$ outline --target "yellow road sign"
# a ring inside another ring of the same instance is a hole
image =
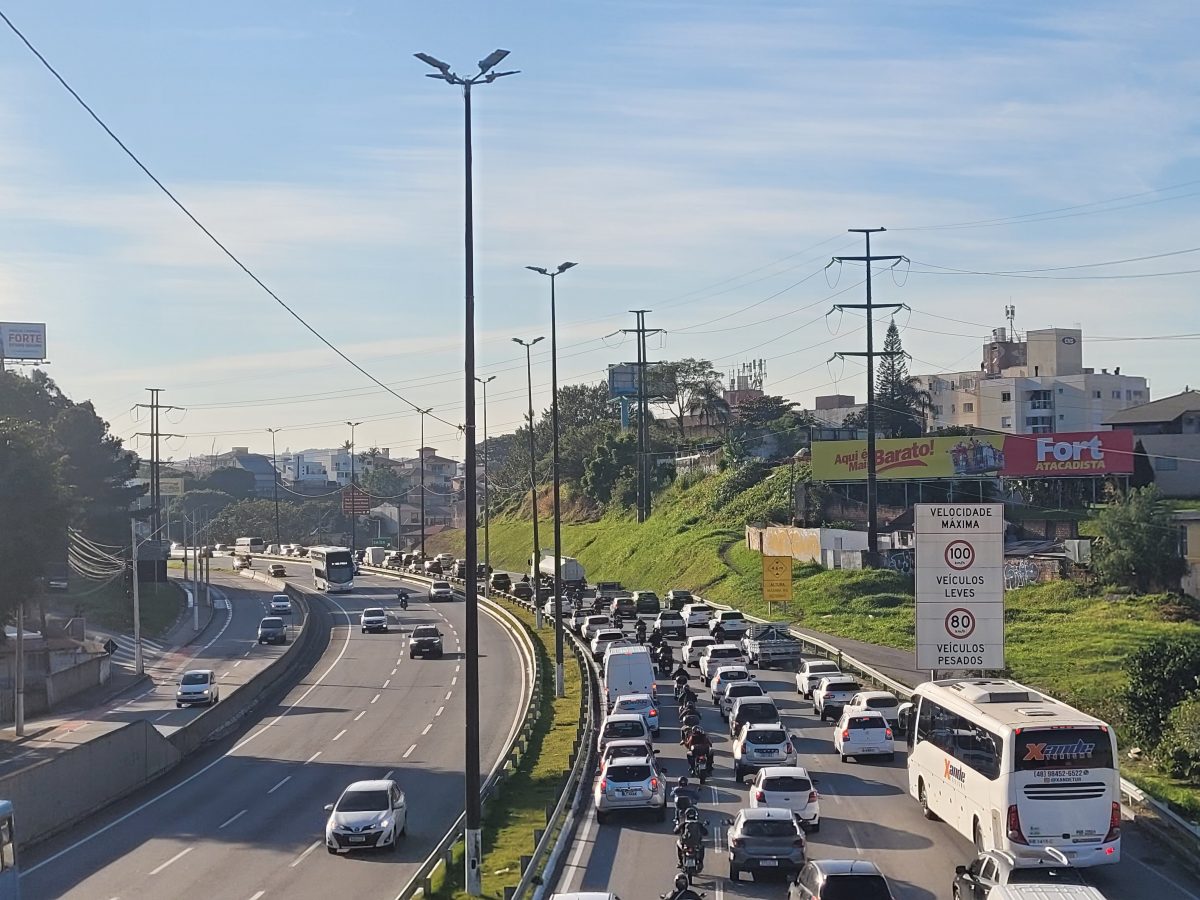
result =
[[[763,599],[770,602],[789,602],[792,598],[792,564],[793,560],[791,556],[764,556],[762,558],[763,572],[762,576],[763,590]]]

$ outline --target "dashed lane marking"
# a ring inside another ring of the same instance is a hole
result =
[[[353,721],[358,722],[366,713],[365,709],[357,714]]]
[[[304,764],[306,765],[312,762],[318,758],[322,753],[322,751],[318,751],[312,755]]]
[[[318,840],[314,842],[298,856],[296,860],[289,864],[289,867],[295,867],[301,863],[304,859],[324,842]]]
[[[428,734],[432,727],[432,723],[428,723],[420,734],[424,736]]]
[[[243,809],[228,819],[219,826],[219,830],[223,829],[234,822],[245,814],[249,810]]]
[[[382,688],[386,690],[389,686],[392,680],[388,679],[383,683]]]
[[[153,876],[158,874],[172,864],[191,852],[195,848],[188,847],[178,853],[149,872],[149,875]]]
[[[292,776],[286,776],[271,788],[267,793],[272,794],[290,780]]]
[[[347,732],[347,729],[342,729],[332,740],[336,742]]]
[[[412,744],[405,752],[402,758],[407,759],[415,750],[417,746],[416,744]]]
[[[435,717],[440,717],[444,711],[445,707],[441,705],[435,713]]]
[[[453,691],[448,691],[444,698],[447,702],[448,701],[450,700],[453,694]]]

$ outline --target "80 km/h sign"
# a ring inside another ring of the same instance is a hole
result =
[[[961,639],[969,638],[975,628],[975,616],[968,610],[960,607],[952,610],[947,614],[945,622],[946,631],[952,636]]]

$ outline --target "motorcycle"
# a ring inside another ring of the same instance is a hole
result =
[[[693,848],[683,847],[683,872],[687,876],[689,885],[691,884],[695,876],[702,872],[704,859],[704,850],[703,845]]]
[[[673,669],[673,659],[666,654],[659,653],[656,657],[656,670],[660,677],[669,677]]]
[[[700,784],[704,784],[709,777],[711,777],[713,766],[712,753],[711,748],[697,758],[696,754],[689,752],[689,766],[692,773],[698,780]]]
[[[399,596],[399,605],[402,611],[407,611],[408,607],[408,594],[402,592]]]

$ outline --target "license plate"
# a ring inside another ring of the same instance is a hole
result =
[[[779,751],[776,749],[760,749],[755,752],[759,755],[773,755],[778,754]]]
[[[778,866],[778,860],[772,859],[765,859],[760,861],[760,865],[765,867],[769,867]]]
[[[365,836],[349,836],[349,842],[354,843],[361,843],[365,842],[366,838]]]
[[[640,791],[633,789],[620,789],[618,792],[619,795],[623,797],[632,797],[640,795]]]
[[[861,752],[874,752],[878,749],[873,746],[865,746],[861,748]]]

